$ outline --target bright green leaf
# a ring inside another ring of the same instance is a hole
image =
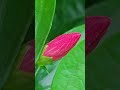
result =
[[[76,28],[75,28],[69,32],[78,32],[82,33],[83,36],[77,45],[62,59],[61,60],[61,61],[58,67],[52,82],[53,82],[52,85],[51,90],[85,90],[85,36],[84,38],[85,30],[85,26],[84,25],[80,26]]]
[[[60,60],[56,62],[55,62],[52,64],[45,66],[49,69],[47,70],[51,73],[47,74],[44,70],[40,69],[38,76],[40,77],[37,77],[38,82],[37,85],[36,90],[40,90],[38,89],[43,90],[50,90],[52,82],[53,79],[57,68],[58,67],[60,62],[62,61]],[[75,30],[76,32],[80,32],[82,34],[81,41],[85,40],[84,39],[85,32],[83,32],[85,31],[81,28],[85,28],[85,25],[80,25],[82,26],[78,27],[82,29],[76,29],[78,28],[72,30]],[[71,30],[68,32],[72,32],[73,31]],[[66,57],[66,56],[65,55],[65,57]]]
[[[44,47],[45,42],[48,35],[51,27],[54,14],[55,8],[56,0],[36,0],[35,3],[35,60],[37,61],[40,57],[42,53],[42,51]],[[42,77],[38,74],[44,69],[39,68],[41,67],[36,67],[35,76],[35,89],[38,90],[36,89],[41,88],[39,82],[39,78]]]
[[[35,58],[36,58],[35,60],[37,61],[39,59],[43,49],[45,42],[46,39],[48,35],[52,24],[52,20],[54,15],[55,7],[55,0],[35,0]]]

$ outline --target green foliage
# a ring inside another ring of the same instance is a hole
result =
[[[100,42],[98,46],[96,48],[91,54],[87,56],[86,61],[86,87],[89,88],[104,88],[104,89],[109,87],[110,88],[119,88],[119,84],[118,83],[120,80],[119,78],[120,74],[120,70],[119,72],[120,66],[119,67],[120,61],[119,56],[120,46],[119,40],[120,36],[120,28],[118,24],[119,24],[120,18],[119,20],[120,12],[119,13],[120,4],[119,6],[120,1],[118,0],[116,2],[112,0],[107,0],[105,1],[90,7],[89,9],[88,7],[86,14],[91,16],[95,15],[100,16],[109,16],[107,17],[111,18],[111,22],[112,22],[107,32]]]
[[[71,82],[72,87],[79,90],[79,89],[84,90],[85,86],[84,87],[85,81],[85,59],[84,61],[85,55],[84,47],[85,41],[85,26],[83,25],[84,23],[84,0],[63,0],[57,0],[56,10],[52,27],[49,33],[50,26],[51,21],[52,22],[52,19],[44,24],[42,24],[44,22],[47,16],[50,16],[47,18],[52,18],[53,14],[40,13],[42,17],[35,16],[39,18],[37,18],[35,19],[41,18],[45,19],[39,23],[43,25],[39,25],[41,26],[40,33],[36,32],[36,37],[43,38],[44,39],[38,39],[36,38],[36,43],[40,43],[35,45],[39,45],[39,48],[41,48],[41,50],[38,50],[41,54],[42,48],[43,50],[44,43],[49,41],[59,35],[66,32],[78,32],[82,33],[82,36],[79,42],[76,46],[76,47],[71,50],[69,54],[59,61],[57,61],[51,64],[46,66],[49,72],[49,74],[42,69],[43,68],[36,69],[36,76],[35,85],[36,83],[35,89],[38,90],[54,90],[54,85],[56,88],[57,81],[58,83],[57,79],[59,78],[59,73],[61,73],[63,69],[66,73],[67,74],[69,74],[68,71],[70,68],[71,74],[65,79],[68,80],[71,76],[72,80],[76,81],[76,85],[74,84],[72,85],[73,82]],[[69,68],[68,70],[62,66],[66,63],[68,63]],[[64,86],[65,83],[64,80],[60,80],[60,83]],[[49,7],[49,10],[53,9],[54,4],[51,5],[53,6]],[[62,78],[65,76],[63,75],[62,74],[60,78]],[[71,56],[71,64],[69,59]],[[72,63],[73,62],[77,65],[73,65]],[[48,36],[47,41],[46,42],[46,37]],[[58,86],[57,89],[59,90],[59,89],[61,90]],[[80,26],[76,28],[73,28],[77,26]],[[54,3],[55,2],[50,2],[53,3]],[[44,9],[43,12],[45,12]],[[75,54],[78,53],[78,55]],[[36,55],[39,56],[39,54]],[[74,54],[75,56],[75,57],[73,56]],[[37,6],[37,1],[36,4]],[[78,86],[77,88],[75,87]],[[37,48],[35,49],[37,50]],[[58,66],[58,70],[57,68]],[[77,70],[78,68],[78,72]],[[73,71],[73,75],[72,73]],[[54,76],[55,74],[55,78]],[[54,81],[53,79],[54,77]],[[67,90],[67,88],[65,89]],[[48,4],[48,1],[47,2]],[[37,22],[36,23],[37,25]],[[36,29],[37,31],[37,28]],[[71,29],[73,30],[70,30]],[[71,31],[68,31],[69,30]],[[42,35],[43,34],[45,35]],[[49,37],[48,35],[49,34]],[[82,73],[79,73],[80,72]],[[74,76],[75,75],[77,76]],[[81,80],[78,80],[79,79]]]
[[[87,66],[86,65],[87,70],[86,77],[87,81],[90,81],[85,83],[87,83],[87,87],[92,88],[105,88],[103,87],[115,88],[119,86],[119,84],[118,84],[120,80],[119,78],[120,74],[120,66],[119,68],[120,61],[119,56],[120,46],[119,48],[120,44],[118,41],[120,37],[120,33],[116,34],[112,36],[104,42],[97,48],[96,49],[93,53],[86,58],[87,60],[86,64]]]
[[[42,51],[44,47],[45,41],[49,33],[51,27],[52,21],[54,15],[55,5],[55,0],[36,0],[35,3],[35,59],[36,61],[40,58]]]
[[[82,25],[69,31],[66,33],[71,32],[79,32],[83,35],[82,36],[79,42],[76,46],[76,47],[71,50],[69,55],[69,52],[67,56],[66,56],[62,59],[50,65],[47,65],[47,68],[49,72],[49,74],[42,69],[40,69],[37,77],[36,78],[37,81],[36,86],[36,90],[40,90],[38,89],[45,90],[49,90],[50,88],[52,89],[51,90],[53,89],[54,90],[54,88],[55,85],[58,84],[58,86],[56,87],[55,88],[58,88],[56,89],[58,90],[60,89],[61,90],[62,86],[60,88],[59,86],[58,81],[62,84],[60,85],[64,85],[64,83],[66,83],[62,78],[70,79],[71,77],[76,83],[77,86],[78,84],[77,90],[82,89],[80,90],[84,90],[85,76],[85,49],[84,51],[85,47],[85,27],[86,26]],[[68,74],[69,74],[69,77],[64,77],[64,74]],[[66,69],[65,65],[67,64],[69,67]],[[71,74],[68,73],[68,70],[72,71],[71,72]],[[52,88],[51,88],[52,83],[53,81],[53,85]],[[75,88],[75,84],[74,83],[73,88]],[[78,77],[80,79],[75,79]],[[76,53],[80,52],[79,53],[79,54]],[[66,72],[63,74],[64,73],[61,72]],[[76,77],[74,76],[75,74],[76,76]],[[73,85],[71,84],[70,84],[71,86]],[[76,63],[77,65],[74,64]],[[58,66],[58,70],[57,68]],[[55,74],[55,78],[54,76]],[[53,79],[54,77],[54,81]],[[65,89],[67,90],[67,88]],[[73,72],[75,73],[72,73]],[[60,75],[62,76],[59,76]]]
[[[20,49],[20,48],[25,36],[31,22],[33,15],[33,7],[34,5],[33,0],[1,0],[0,3],[0,43],[1,41],[0,48],[0,90],[6,81],[10,73],[14,63],[16,59],[16,57]],[[29,1],[29,5],[28,3]]]
[[[85,5],[85,0],[57,0],[56,3],[56,9],[54,18],[52,27],[50,31],[49,35],[47,39],[47,42],[53,39],[57,36],[64,33],[73,28],[82,24],[84,24],[85,8],[84,9]]]
[[[51,90],[64,90],[62,89],[69,90],[85,90],[85,36],[84,38],[85,32],[85,28],[83,24],[82,26],[80,26],[76,28],[75,27],[72,31],[71,29],[70,32],[78,32],[82,33],[83,37],[82,38],[76,46],[62,59],[61,58],[61,62],[60,62],[54,77],[52,83],[53,81]]]
[[[56,1],[54,0],[48,0],[50,1],[44,0],[36,0],[35,3],[35,61],[37,62],[40,57],[42,53],[42,51],[44,47],[45,42],[48,35],[51,27],[52,21],[54,14]],[[37,88],[37,84],[39,83],[38,80],[39,82],[38,78],[40,77],[39,73],[41,69],[39,66],[38,68],[36,63],[35,65],[36,65],[35,77],[35,81],[36,85],[35,83],[35,88]]]

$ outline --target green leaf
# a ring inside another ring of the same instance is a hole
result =
[[[36,78],[38,81],[39,82],[35,84],[38,84],[36,86],[36,90],[50,90],[52,82],[53,79],[56,72],[57,67],[58,67],[60,62],[62,61],[61,60],[57,61],[51,64],[46,66],[49,72],[49,74],[48,74],[42,69],[40,69],[38,76],[40,76]],[[78,29],[80,30],[76,29],[75,31],[77,32],[81,32],[82,35],[81,40],[82,42],[84,39],[84,37],[85,33],[83,29],[82,31],[82,28],[85,28],[84,24],[83,26],[82,24],[81,29]],[[71,30],[68,32],[73,32]]]
[[[54,14],[55,8],[56,0],[36,0],[35,3],[35,42],[36,40],[35,44],[35,48],[36,46],[35,51],[35,60],[38,61],[36,60],[40,59],[41,53],[42,55],[42,50],[43,50],[46,39],[49,33],[51,27]],[[41,88],[39,84],[39,80],[41,79],[38,79],[42,77],[41,76],[39,73],[42,71],[43,73],[43,69],[39,68],[41,67],[36,67],[35,76],[35,89],[37,90],[39,86],[39,88]],[[46,75],[46,72],[45,73]]]
[[[15,90],[22,90],[20,89],[27,90],[25,89],[33,90],[34,88],[34,81],[35,79],[33,74],[29,72],[25,72],[21,70],[20,69],[21,62],[23,61],[24,56],[26,53],[27,50],[28,52],[29,47],[25,45],[22,45],[19,53],[17,56],[16,61],[13,66],[13,68],[11,72],[11,73],[7,79],[6,83],[5,83],[3,88],[2,86],[2,90],[10,90],[8,89]],[[24,89],[23,87],[24,85]]]
[[[42,51],[44,47],[45,41],[49,33],[51,27],[52,21],[54,15],[55,7],[55,1],[57,0],[35,0],[35,42],[36,40],[35,45],[36,49],[35,47],[35,54],[36,52],[35,56],[36,60],[35,58],[36,61],[40,58]]]
[[[12,67],[15,61],[15,59],[20,49],[21,45],[23,41],[27,31],[32,20],[33,15],[33,11],[34,5],[33,0],[2,0],[0,2],[0,43],[1,41],[0,48],[0,90],[6,81],[9,75]],[[29,1],[29,5],[28,3]]]
[[[54,19],[54,20],[52,28],[50,32],[50,35],[48,37],[47,42],[57,36],[63,33],[64,33],[69,30],[75,26],[82,24],[83,24],[84,20],[84,0],[70,0],[68,3],[68,0],[57,0],[56,16],[55,14]],[[51,74],[47,74],[43,69],[39,69],[38,71],[38,75],[36,77],[36,90],[49,90],[51,86],[52,80],[56,71],[56,67],[58,66],[59,62],[60,61],[58,61],[54,63],[46,66],[48,70],[50,73]],[[62,12],[65,14],[60,13]],[[72,14],[71,12],[72,10]]]
[[[69,32],[78,32],[82,33],[83,36],[77,45],[62,59],[61,58],[61,62],[60,62],[54,77],[52,83],[53,81],[52,85],[51,90],[85,90],[85,36],[84,38],[85,31],[85,27],[86,26],[82,25],[74,29]]]
[[[58,60],[57,62],[55,62],[51,64],[46,66],[49,73],[49,75],[44,69],[40,69],[38,73],[38,76],[40,77],[36,77],[37,83],[36,84],[36,88],[35,86],[36,89],[34,90],[50,90],[51,85],[52,81],[53,78],[56,71],[56,67],[58,66],[59,62]]]

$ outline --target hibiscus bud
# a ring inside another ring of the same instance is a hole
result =
[[[24,55],[21,56],[23,56],[21,65],[20,66],[20,70],[24,71],[25,72],[34,73],[34,68],[35,54],[35,45],[34,40],[29,41],[27,44],[26,44],[24,48],[24,53],[23,51]]]
[[[107,30],[108,26],[110,25],[111,21],[108,17],[102,16],[90,16],[86,17],[86,46],[85,44],[86,48],[86,54],[89,54],[97,45]]]
[[[70,33],[61,35],[57,37],[53,40],[48,43],[46,48],[43,54],[43,56],[50,57],[54,60],[56,60],[60,59],[66,55],[75,45],[78,41],[81,36],[81,34],[76,32],[72,33]]]

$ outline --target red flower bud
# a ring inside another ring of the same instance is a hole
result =
[[[86,46],[85,44],[86,48],[86,54],[88,54],[96,47],[98,43],[101,39],[107,30],[108,26],[110,25],[111,21],[108,17],[102,16],[90,16],[86,17]]]
[[[43,54],[45,56],[50,57],[54,60],[57,60],[65,56],[75,45],[78,41],[81,36],[81,34],[76,32],[73,33],[65,34],[64,34],[57,37],[55,39],[48,43],[46,48]]]
[[[25,72],[34,73],[34,69],[35,55],[35,44],[33,39],[32,41],[30,41],[26,44],[24,52],[25,52],[24,55],[23,60],[22,58],[22,62],[20,66],[20,69]]]

